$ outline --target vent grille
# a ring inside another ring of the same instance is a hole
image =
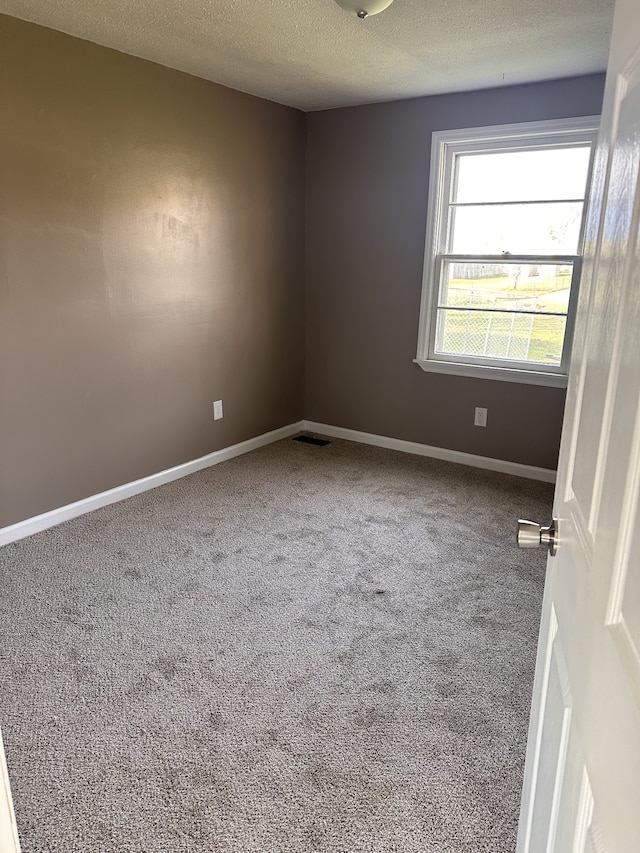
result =
[[[293,440],[296,441],[317,446],[323,446],[327,445],[331,442],[326,439],[322,439],[311,436],[305,435],[294,436]]]

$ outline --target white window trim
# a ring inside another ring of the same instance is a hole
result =
[[[434,132],[432,136],[430,179],[417,354],[415,361],[424,371],[547,386],[566,387],[570,352],[573,335],[586,218],[584,214],[574,269],[562,360],[558,369],[552,370],[518,367],[508,363],[503,366],[484,363],[486,359],[463,358],[459,361],[452,359],[440,359],[430,354],[435,332],[435,309],[439,284],[436,278],[436,264],[438,255],[442,254],[446,230],[443,223],[444,195],[449,185],[447,162],[449,150],[460,154],[471,144],[476,151],[478,143],[486,143],[488,147],[513,144],[519,137],[534,138],[543,143],[547,138],[550,143],[561,144],[589,138],[593,142],[586,189],[590,186],[596,139],[600,121],[600,116],[583,117]],[[585,209],[588,203],[588,190]]]

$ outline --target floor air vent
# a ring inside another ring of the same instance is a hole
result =
[[[305,443],[317,446],[324,446],[330,443],[330,441],[326,439],[322,439],[311,436],[305,435],[298,435],[293,438],[294,441]]]

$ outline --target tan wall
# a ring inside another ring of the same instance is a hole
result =
[[[186,461],[303,417],[303,266],[304,114],[147,62],[0,15],[0,527]],[[224,398],[225,420],[212,422],[212,400]]]
[[[308,116],[306,246],[307,318],[306,332],[307,364],[305,416],[310,419],[349,428],[547,468],[556,467],[565,393],[558,389],[424,373],[413,361],[416,354],[425,233],[431,134],[436,130],[599,114],[602,101],[604,74],[545,83],[313,113]],[[474,406],[489,407],[488,428],[473,427]]]

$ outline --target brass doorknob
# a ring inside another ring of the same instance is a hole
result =
[[[551,556],[556,556],[558,545],[558,535],[557,520],[554,518],[549,526],[544,527],[537,523],[527,520],[521,519],[518,522],[517,539],[518,548],[525,549],[537,548],[542,545],[547,546]]]

